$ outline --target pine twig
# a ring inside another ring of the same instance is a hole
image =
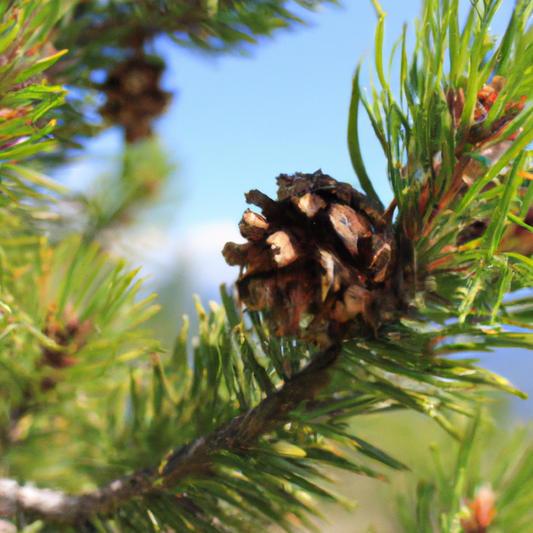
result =
[[[285,422],[284,416],[303,401],[310,400],[327,385],[329,379],[327,372],[336,361],[341,351],[341,343],[335,343],[321,351],[305,369],[286,382],[281,388],[264,398],[256,407],[220,427],[212,433],[174,451],[167,460],[161,472],[156,467],[142,468],[127,476],[122,477],[91,493],[75,496],[48,489],[39,489],[32,486],[21,486],[13,480],[0,479],[0,515],[12,516],[18,513],[41,519],[48,523],[75,524],[85,522],[95,515],[110,516],[123,504],[132,499],[151,495],[188,477],[203,473],[209,467],[211,453],[222,450],[236,451],[252,447],[259,437],[267,433],[274,427]],[[156,481],[161,481],[155,488]]]

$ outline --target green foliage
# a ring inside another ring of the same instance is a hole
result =
[[[101,443],[97,415],[117,388],[116,383],[127,378],[129,362],[160,350],[157,343],[134,331],[135,326],[150,317],[158,308],[149,305],[151,298],[138,302],[136,296],[141,281],[131,284],[136,272],[125,272],[124,263],[113,261],[95,244],[86,247],[78,238],[64,240],[59,246],[51,247],[43,237],[28,238],[2,238],[3,266],[2,298],[4,302],[1,364],[3,368],[0,400],[3,422],[2,445],[6,475],[13,471],[37,480],[54,478],[54,484],[76,490],[85,487],[84,470],[93,471],[92,458],[97,457]],[[84,463],[74,481],[72,477],[71,463]],[[77,439],[74,435],[83,435],[83,439]]]
[[[60,86],[48,86],[41,73],[55,62],[63,53],[46,56],[46,41],[51,30],[68,8],[68,2],[20,1],[3,10],[1,49],[4,63],[0,88],[2,114],[0,155],[3,161],[0,170],[4,193],[0,210],[3,229],[0,245],[1,271],[0,288],[1,310],[0,405],[0,447],[4,461],[1,473],[45,481],[52,479],[57,485],[74,490],[82,490],[87,482],[81,469],[76,479],[72,478],[71,463],[91,458],[99,448],[100,437],[94,417],[104,396],[114,390],[122,372],[127,374],[126,362],[148,353],[155,353],[160,349],[157,343],[146,339],[134,328],[158,310],[149,304],[151,298],[138,302],[136,295],[141,281],[133,281],[137,272],[126,272],[124,262],[111,259],[97,243],[85,243],[78,237],[69,237],[56,244],[45,237],[43,222],[56,216],[47,209],[54,199],[43,190],[63,195],[66,189],[30,167],[32,161],[59,146],[55,138],[56,120],[48,119],[63,102],[66,92]],[[84,435],[74,446],[65,446],[66,441],[75,443],[76,435]],[[91,461],[86,461],[85,469],[92,470]]]
[[[60,86],[49,86],[41,73],[51,66],[67,51],[47,54],[46,37],[65,9],[65,3],[57,1],[49,2],[38,0],[34,2],[15,1],[9,10],[4,6],[2,20],[0,24],[0,56],[2,60],[0,87],[0,177],[4,183],[1,202],[3,207],[25,198],[44,199],[41,188],[64,192],[63,188],[25,165],[21,165],[20,161],[46,153],[57,148],[58,144],[54,137],[58,121],[47,118],[53,111],[63,104],[66,93]]]
[[[304,528],[316,532],[317,500],[351,504],[336,494],[327,469],[335,468],[383,480],[391,470],[404,471],[409,466],[354,430],[356,417],[407,408],[429,415],[458,441],[459,451],[454,473],[447,475],[435,449],[437,474],[418,484],[415,512],[402,514],[405,531],[471,532],[465,524],[478,486],[489,481],[498,495],[493,532],[526,532],[531,518],[531,442],[528,430],[517,433],[494,459],[492,473],[480,467],[483,455],[480,420],[471,400],[485,401],[488,387],[524,396],[506,381],[458,355],[501,347],[530,348],[533,298],[527,290],[533,282],[533,261],[508,239],[514,224],[533,231],[525,219],[533,199],[533,186],[527,185],[533,154],[525,150],[533,138],[531,56],[533,33],[528,23],[533,3],[518,1],[508,29],[499,43],[487,33],[500,1],[488,0],[473,4],[464,28],[459,31],[458,0],[426,1],[411,62],[406,56],[406,29],[393,50],[400,52],[400,97],[395,101],[383,59],[384,15],[379,5],[374,60],[379,88],[371,84],[371,100],[363,98],[356,69],[348,127],[348,143],[353,166],[366,193],[378,199],[364,165],[357,133],[359,104],[363,104],[385,153],[395,200],[386,216],[397,210],[395,224],[398,277],[405,277],[405,311],[373,336],[353,338],[321,350],[294,338],[277,338],[258,311],[243,311],[223,286],[220,305],[212,303],[208,312],[197,302],[199,329],[189,350],[187,322],[169,354],[139,326],[157,311],[150,296],[143,298],[139,273],[108,253],[99,241],[102,230],[130,219],[161,186],[169,168],[155,140],[126,146],[122,172],[101,182],[96,192],[81,199],[88,222],[77,235],[54,210],[53,201],[66,199],[65,190],[35,169],[58,144],[56,136],[91,131],[83,106],[61,107],[66,91],[39,79],[43,74],[85,90],[91,87],[90,75],[96,68],[109,69],[144,46],[145,40],[163,32],[181,44],[217,52],[233,49],[298,20],[282,1],[130,2],[17,1],[1,3],[0,156],[4,195],[0,201],[0,427],[1,475],[75,493],[122,485],[133,471],[146,485],[121,500],[114,492],[108,507],[82,509],[80,522],[41,519],[27,526],[17,517],[19,531],[92,531],[116,533],[174,530],[212,533],[264,531],[271,523],[288,532]],[[474,419],[465,435],[455,423],[459,415]],[[61,52],[47,52],[49,41],[71,50],[60,63]],[[473,235],[475,221],[487,221],[482,235]],[[301,7],[314,8],[319,2],[301,2]]]
[[[241,323],[233,303],[223,287],[222,296],[226,309],[213,303],[209,314],[197,303],[200,321],[199,336],[195,341],[191,368],[187,359],[186,329],[179,335],[171,356],[153,360],[152,377],[145,371],[132,376],[130,421],[119,439],[111,443],[111,449],[120,454],[122,441],[133,454],[124,464],[149,464],[162,456],[165,450],[176,447],[176,451],[164,460],[160,468],[163,483],[170,484],[168,495],[178,494],[184,505],[165,505],[158,499],[137,504],[152,513],[160,528],[169,527],[180,529],[185,523],[197,531],[235,531],[262,530],[267,522],[273,521],[288,532],[304,525],[316,531],[306,513],[317,514],[310,496],[333,501],[341,500],[331,489],[320,466],[336,467],[379,478],[384,476],[371,466],[352,457],[354,452],[392,468],[405,468],[402,464],[363,440],[347,433],[341,420],[355,412],[375,411],[375,404],[363,394],[338,391],[346,397],[331,403],[331,394],[326,394],[313,408],[287,414],[285,425],[268,434],[244,454],[244,450],[217,450],[209,456],[209,470],[183,479],[178,483],[165,481],[165,475],[173,461],[186,451],[187,446],[246,412],[262,398],[308,362],[311,355],[302,343],[295,345],[292,340],[278,340],[265,330],[258,315],[251,316],[255,326],[250,330]],[[130,530],[141,531],[143,526],[130,524]],[[213,516],[217,518],[217,524],[206,524]],[[135,439],[136,447],[131,451],[131,439]],[[282,363],[279,356],[289,354]],[[333,411],[338,418],[330,420]],[[114,409],[121,410],[115,400]]]
[[[402,327],[392,332],[388,341],[352,341],[346,344],[343,356],[328,385],[312,402],[284,415],[284,425],[274,428],[248,449],[213,449],[208,456],[208,468],[194,468],[189,475],[176,481],[172,478],[173,467],[191,446],[202,446],[202,438],[249,411],[251,407],[302,369],[313,356],[313,351],[299,340],[277,339],[266,330],[258,313],[250,314],[253,327],[245,327],[232,300],[222,288],[223,308],[212,302],[209,314],[197,303],[200,321],[199,337],[195,340],[191,366],[187,356],[187,326],[177,339],[171,355],[152,358],[151,372],[145,367],[132,372],[129,386],[116,393],[103,420],[109,421],[104,431],[109,448],[103,455],[113,457],[113,465],[99,465],[98,472],[105,472],[109,479],[132,468],[155,463],[169,448],[176,448],[161,464],[156,486],[167,487],[157,497],[131,502],[120,508],[112,521],[100,523],[111,531],[145,531],[149,521],[156,529],[189,527],[194,531],[261,531],[269,521],[288,531],[303,527],[318,530],[307,517],[308,513],[317,515],[314,499],[344,502],[335,493],[321,467],[337,468],[385,480],[383,467],[402,470],[407,466],[352,432],[347,422],[357,416],[402,408],[411,408],[427,413],[458,438],[462,437],[453,427],[452,415],[457,411],[472,415],[465,392],[486,384],[512,391],[505,381],[477,368],[470,362],[429,355],[430,333],[422,333],[407,346],[401,338]],[[124,421],[125,402],[129,407]]]
[[[488,127],[503,114],[506,106],[521,99],[530,100],[532,88],[528,77],[517,73],[526,71],[532,31],[518,31],[526,26],[531,9],[529,2],[518,2],[507,32],[495,51],[495,41],[487,31],[500,1],[478,2],[471,8],[466,27],[460,33],[458,23],[458,1],[427,2],[417,26],[417,41],[412,61],[408,61],[405,44],[406,35],[405,30],[395,50],[401,52],[401,92],[399,100],[395,100],[385,74],[382,56],[384,14],[380,19],[376,33],[375,52],[375,65],[381,90],[371,84],[372,101],[362,99],[363,103],[388,160],[389,177],[398,205],[399,214],[404,224],[409,224],[408,215],[415,216],[413,224],[422,224],[433,206],[438,206],[449,193],[457,160],[465,148],[469,130],[473,127],[474,109],[478,93],[493,75],[503,76],[508,81],[489,113],[484,127]],[[466,212],[479,193],[489,182],[500,174],[533,137],[530,112],[527,108],[512,125],[490,141],[495,144],[504,140],[522,128],[520,135],[512,147],[497,161],[483,160],[490,168],[455,207],[455,213],[446,227],[471,212]],[[465,101],[458,127],[454,132],[447,99],[460,90],[464,91]],[[351,107],[349,145],[358,144],[355,123],[361,91],[354,82],[354,103]],[[430,189],[427,205],[421,202],[421,195],[430,177],[435,180],[434,191]],[[431,164],[437,156],[443,160],[438,174]],[[365,173],[362,161],[353,166],[360,177]],[[451,243],[455,235],[447,230],[446,235]],[[468,156],[474,158],[479,155],[473,150]],[[432,227],[439,226],[439,220],[433,222]],[[417,206],[423,210],[422,214],[416,212]],[[414,234],[415,228],[405,227]]]
[[[492,346],[528,346],[530,324],[520,309],[529,305],[530,295],[507,301],[507,293],[531,286],[531,264],[528,258],[514,252],[508,243],[512,222],[521,222],[532,202],[526,177],[531,166],[531,153],[524,150],[533,139],[533,126],[530,103],[533,85],[517,72],[527,72],[532,34],[527,25],[531,10],[531,2],[518,2],[506,33],[499,43],[489,33],[489,26],[500,1],[478,2],[472,6],[464,30],[459,30],[457,1],[427,2],[417,26],[417,39],[412,60],[407,57],[404,32],[393,50],[400,53],[400,99],[394,100],[382,59],[384,13],[380,15],[375,42],[375,66],[380,89],[371,82],[372,100],[361,99],[358,68],[354,83],[348,137],[354,168],[365,190],[373,195],[358,147],[356,122],[359,102],[364,106],[387,157],[389,177],[398,211],[396,228],[413,242],[413,296],[421,319],[441,325],[430,336],[449,340],[438,349],[445,352],[461,345],[466,349],[485,350]],[[507,80],[486,116],[478,116],[481,94],[496,74]],[[471,223],[491,221],[481,239],[470,238],[462,247],[455,244],[471,230]],[[516,101],[527,103],[516,115],[510,114]],[[504,324],[523,330],[503,331]],[[457,103],[458,94],[463,96],[464,107]],[[453,113],[459,113],[455,125]],[[461,335],[461,343],[453,339]]]
[[[302,19],[296,15],[297,8],[316,9],[321,5],[322,0],[296,0],[290,3],[286,0],[250,1],[245,3],[233,0],[211,0],[204,2],[181,2],[146,0],[137,0],[133,2],[122,0],[112,0],[104,4],[94,0],[90,0],[79,4],[69,17],[62,21],[60,39],[67,40],[91,37],[91,42],[84,41],[84,52],[93,64],[96,58],[102,58],[102,47],[107,46],[115,46],[115,56],[124,43],[135,46],[135,36],[146,34],[151,37],[159,33],[165,34],[179,44],[207,51],[218,52],[224,51],[247,44],[256,44],[256,36],[269,35],[276,29],[286,28],[295,23],[303,23]],[[98,63],[98,68],[105,68],[109,63]]]
[[[414,501],[404,494],[398,497],[398,504],[402,511],[399,515],[405,532],[424,533],[462,531],[477,531],[469,528],[469,523],[475,522],[476,508],[480,517],[483,513],[490,517],[488,531],[496,533],[503,532],[524,532],[530,530],[531,518],[532,470],[531,427],[525,426],[506,433],[485,415],[474,419],[462,444],[456,447],[454,463],[443,458],[437,445],[430,446],[435,463],[433,470],[425,473],[426,477],[417,482]]]

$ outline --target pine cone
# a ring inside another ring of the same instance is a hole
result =
[[[339,340],[354,332],[377,331],[382,324],[393,319],[401,305],[400,286],[395,272],[396,250],[391,225],[375,202],[344,183],[340,183],[319,171],[313,174],[280,175],[277,179],[279,188],[277,202],[255,189],[246,194],[247,202],[262,208],[262,216],[247,209],[239,225],[241,234],[248,242],[244,244],[227,243],[222,252],[228,264],[241,266],[241,272],[236,284],[239,297],[249,310],[265,310],[270,329],[278,336],[295,335],[323,346],[329,344],[333,338]]]
[[[85,345],[87,336],[92,328],[91,324],[89,320],[80,323],[73,310],[71,305],[67,305],[61,321],[56,318],[56,314],[55,303],[48,308],[45,325],[43,329],[43,333],[58,345],[67,349],[63,351],[46,346],[41,346],[42,359],[36,365],[46,365],[56,369],[64,368],[76,364],[77,360],[73,355]]]
[[[121,125],[125,131],[126,141],[131,142],[151,135],[151,122],[163,113],[171,98],[171,94],[162,90],[159,86],[164,67],[153,62],[142,56],[138,56],[127,60],[117,65],[109,74],[107,79],[101,88],[107,97],[107,102],[99,111],[101,115],[115,124]]]

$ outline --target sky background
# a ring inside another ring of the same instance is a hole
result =
[[[276,195],[276,178],[280,173],[313,172],[319,169],[337,179],[358,186],[348,153],[346,138],[347,120],[353,74],[360,58],[366,56],[367,60],[361,74],[362,86],[368,86],[368,60],[371,56],[377,17],[370,0],[345,0],[342,7],[327,5],[317,13],[301,12],[310,25],[276,33],[273,39],[265,38],[245,56],[236,54],[210,58],[178,47],[166,39],[156,40],[155,49],[168,63],[162,86],[176,95],[168,111],[156,124],[156,130],[175,167],[166,200],[166,217],[146,221],[138,234],[127,243],[128,252],[147,274],[153,273],[154,286],[181,269],[186,288],[184,310],[192,311],[192,293],[199,293],[203,300],[216,299],[220,282],[234,283],[238,272],[225,264],[220,252],[227,240],[242,241],[238,233],[238,223],[246,207],[244,193],[251,189],[258,189],[272,197]],[[86,158],[62,170],[63,178],[75,189],[88,181],[88,177],[111,169],[122,146],[123,131],[114,127],[89,143]],[[384,56],[387,62],[394,43],[408,22],[408,53],[412,52],[414,21],[420,11],[419,0],[382,0],[381,5],[386,14]],[[368,172],[383,202],[388,205],[392,197],[386,176],[385,160],[368,121],[363,119],[360,126],[361,148]],[[484,356],[484,365],[511,378],[515,385],[532,394],[533,363],[523,352],[512,350]],[[502,34],[510,17],[514,1],[504,0],[492,28],[493,33]],[[519,403],[520,415],[533,416],[533,401]],[[461,0],[463,15],[471,5],[467,0]]]

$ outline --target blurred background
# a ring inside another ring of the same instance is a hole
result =
[[[359,59],[372,55],[374,34],[378,18],[371,1],[346,0],[342,6],[326,5],[316,13],[300,12],[309,25],[276,32],[273,39],[261,37],[259,45],[239,53],[216,57],[178,47],[167,38],[156,38],[152,48],[166,63],[161,87],[175,95],[167,111],[155,124],[155,137],[141,142],[136,148],[139,157],[135,171],[143,173],[165,172],[170,176],[156,197],[129,226],[114,230],[110,243],[136,267],[142,264],[141,277],[149,276],[144,291],[158,293],[162,310],[150,323],[167,348],[182,325],[182,314],[190,315],[194,325],[195,309],[192,294],[198,294],[205,305],[210,300],[219,300],[219,284],[232,284],[239,273],[226,265],[220,253],[226,241],[242,242],[237,225],[246,207],[244,193],[255,188],[274,198],[278,174],[321,170],[335,178],[359,186],[348,155],[346,133],[352,78]],[[449,439],[437,425],[415,413],[394,416],[386,423],[377,416],[358,420],[358,434],[372,442],[380,442],[385,450],[414,466],[431,463],[429,450],[417,448],[417,432],[449,448]],[[125,149],[123,130],[115,125],[85,143],[84,155],[59,168],[55,176],[77,193],[100,188],[105,195],[106,177],[120,173]],[[382,502],[392,505],[391,486],[357,476],[339,478],[341,492],[359,501],[361,510],[352,515],[333,507],[324,511],[336,520],[331,532],[365,531],[373,523],[377,532],[394,532],[393,510],[384,508]],[[480,355],[483,366],[510,379],[514,385],[532,395],[533,391],[531,357],[518,349]],[[381,0],[381,6],[386,13],[384,58],[388,57],[405,24],[412,33],[420,8],[419,0]],[[361,113],[362,152],[368,172],[384,204],[393,199],[386,175],[385,160],[370,124]],[[533,416],[533,401],[511,400],[505,414],[524,419]],[[503,1],[491,32],[501,34],[509,19],[514,2]],[[369,86],[368,61],[360,72],[364,85]],[[466,14],[470,2],[461,2]],[[94,82],[103,82],[96,71]]]

